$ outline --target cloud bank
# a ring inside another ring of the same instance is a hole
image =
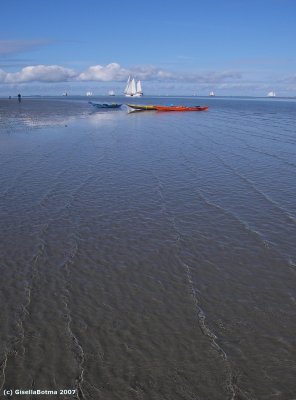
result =
[[[29,90],[35,93],[55,93],[62,91],[81,93],[94,88],[94,82],[101,83],[100,90],[108,91],[112,83],[112,89],[121,93],[129,74],[146,82],[150,93],[207,93],[213,90],[217,93],[245,94],[254,95],[252,94],[264,95],[271,90],[284,94],[293,94],[296,89],[296,75],[292,75],[275,79],[256,80],[246,72],[242,73],[234,70],[220,71],[175,71],[150,65],[125,68],[118,63],[114,62],[106,65],[93,65],[82,71],[79,71],[59,65],[31,65],[14,72],[10,72],[0,69],[0,91],[8,93],[12,90]]]
[[[0,69],[0,83],[4,83],[45,82],[61,82],[78,81],[82,82],[89,81],[105,82],[118,81],[125,81],[129,75],[135,76],[139,79],[146,80],[177,82],[200,83],[220,83],[231,80],[237,80],[241,79],[241,74],[237,72],[227,71],[222,72],[186,73],[174,72],[158,68],[154,66],[138,66],[128,69],[122,67],[117,63],[110,63],[105,66],[99,65],[91,66],[83,72],[77,72],[71,69],[56,65],[44,65],[28,66],[22,69],[18,72],[6,72]]]

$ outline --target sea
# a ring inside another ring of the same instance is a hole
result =
[[[272,98],[168,97],[129,99],[122,97],[91,97],[94,102],[123,102],[119,110],[99,110],[88,103],[89,97],[46,98],[0,99],[0,395],[12,399],[185,400],[296,400],[296,99]],[[209,105],[208,112],[129,112],[125,104],[129,102],[142,104]]]

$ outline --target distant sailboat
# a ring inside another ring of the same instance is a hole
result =
[[[94,94],[90,91],[87,91],[86,94],[86,96],[90,97],[91,96]]]
[[[111,89],[108,93],[109,96],[115,96],[115,92],[112,90]]]
[[[270,91],[267,95],[267,97],[276,97],[276,93],[274,91]]]
[[[136,82],[134,78],[132,78],[129,76],[124,93],[126,97],[133,97],[131,96],[138,97],[143,96],[143,94],[140,80]]]
[[[210,97],[214,97],[215,95],[215,94],[212,90],[209,94]]]

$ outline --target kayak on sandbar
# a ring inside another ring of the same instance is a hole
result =
[[[132,108],[134,110],[140,111],[147,110],[168,111],[204,111],[208,110],[208,106],[187,106],[179,105],[181,106],[173,105],[163,105],[165,106],[159,105],[146,105],[128,104],[128,107]]]
[[[88,103],[95,107],[101,109],[107,109],[105,108],[109,109],[120,108],[122,104],[112,103],[96,103],[90,102]]]
[[[154,108],[158,111],[204,111],[208,110],[209,107],[207,106],[173,106],[175,105],[169,106],[160,106],[158,105]]]
[[[156,110],[156,106],[154,105],[145,105],[131,104],[127,104],[128,106],[129,107],[135,110]]]

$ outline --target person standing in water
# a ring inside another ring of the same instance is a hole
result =
[[[21,94],[18,94],[17,98],[18,96],[18,101],[20,104],[21,100]]]

